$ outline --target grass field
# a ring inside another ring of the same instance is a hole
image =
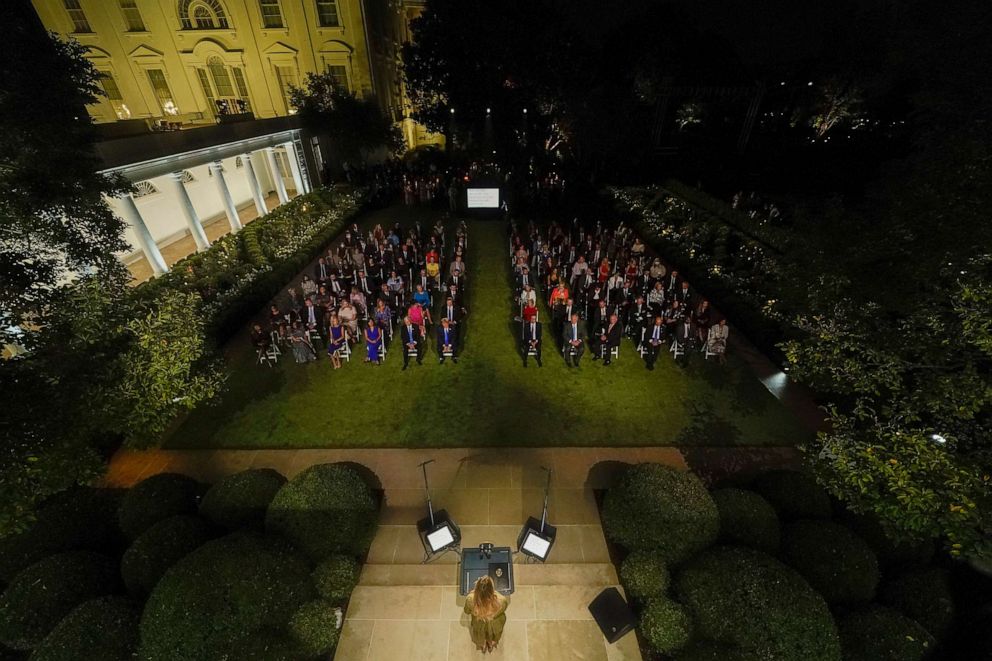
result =
[[[167,438],[167,448],[261,448],[659,445],[754,446],[792,445],[809,435],[792,415],[732,356],[725,367],[693,355],[687,368],[676,367],[668,354],[661,357],[655,370],[649,372],[626,338],[617,359],[609,368],[590,360],[587,352],[578,370],[568,370],[551,342],[550,322],[545,325],[544,368],[537,368],[532,360],[524,370],[518,348],[519,325],[512,322],[506,227],[502,221],[469,221],[468,282],[467,304],[470,310],[459,364],[438,364],[432,339],[423,364],[403,372],[399,351],[392,351],[384,365],[376,367],[364,363],[364,345],[356,346],[352,362],[335,372],[322,351],[319,362],[297,366],[288,350],[276,368],[254,365],[254,352],[243,336],[228,351],[230,380],[221,400],[192,412]],[[398,216],[419,216],[432,223],[430,212],[393,209],[374,213],[370,221],[390,223]],[[542,308],[542,320],[551,320]]]

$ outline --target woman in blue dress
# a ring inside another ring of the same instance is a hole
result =
[[[367,326],[364,333],[365,337],[367,352],[367,357],[366,362],[370,362],[374,364],[381,364],[382,358],[380,354],[382,335],[382,331],[376,324],[374,319],[370,318],[367,323]]]
[[[327,351],[335,370],[341,367],[340,351],[343,349],[346,341],[345,330],[336,314],[335,315],[331,317],[331,322],[329,328],[329,339]]]

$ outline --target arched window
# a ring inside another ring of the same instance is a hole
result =
[[[218,56],[214,55],[208,58],[206,62],[206,69],[198,68],[197,73],[202,89],[209,103],[214,106],[212,110],[219,115],[237,114],[251,112],[248,90],[243,70],[239,67],[229,66]]]
[[[183,29],[228,29],[229,25],[224,8],[219,0],[179,0],[178,9],[179,18]]]

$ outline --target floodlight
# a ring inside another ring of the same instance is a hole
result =
[[[556,539],[556,528],[547,523],[548,500],[551,478],[551,469],[544,468],[547,473],[547,478],[541,520],[532,517],[528,518],[518,537],[518,551],[541,562],[545,562]]]
[[[491,108],[487,107],[486,110],[486,114],[491,114]]]
[[[433,531],[426,534],[426,537],[430,548],[433,553],[441,552],[454,544],[456,540],[451,527],[446,521]]]
[[[552,540],[542,536],[537,532],[533,530],[527,530],[523,541],[521,545],[521,552],[543,561],[546,559],[552,544]]]
[[[461,538],[459,529],[445,510],[434,511],[427,476],[427,465],[434,462],[430,460],[420,463],[423,473],[429,516],[417,522],[417,527],[425,552],[424,563],[429,560],[435,555],[450,550],[458,550]]]
[[[450,109],[450,114],[455,114],[455,109],[453,108]]]

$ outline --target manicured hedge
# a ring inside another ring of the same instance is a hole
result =
[[[687,609],[683,606],[665,597],[654,597],[647,602],[641,614],[640,628],[643,636],[655,651],[664,654],[671,654],[684,647],[690,639],[692,634],[692,621]]]
[[[797,570],[824,598],[829,605],[866,603],[874,597],[880,576],[876,556],[867,543],[848,528],[829,521],[815,520],[799,520],[787,526],[783,534],[782,555],[783,560]]]
[[[200,514],[216,525],[232,530],[248,527],[255,528],[263,528],[267,508],[278,491],[287,481],[285,477],[273,469],[263,468],[247,470],[227,476],[212,486],[205,495],[200,505]]]
[[[121,562],[121,573],[128,592],[136,598],[145,598],[151,591],[167,570],[184,557],[210,539],[210,530],[208,524],[198,517],[181,515],[165,519],[153,525],[138,537],[123,555]]]
[[[906,541],[898,541],[886,534],[876,517],[870,514],[855,514],[845,509],[840,513],[839,521],[862,537],[875,552],[881,565],[888,567],[921,567],[926,565],[932,560],[935,553],[935,544],[933,540],[912,542]]]
[[[30,657],[30,661],[131,661],[136,658],[138,646],[138,626],[141,609],[124,597],[104,597],[83,603],[70,612],[35,649]]]
[[[376,502],[370,489],[355,470],[343,464],[319,464],[307,468],[282,487],[270,504],[266,520],[267,530],[285,536],[316,563],[333,554],[345,553],[357,557],[363,556],[369,548],[377,525]]]
[[[0,643],[14,650],[27,650],[36,646],[54,629],[57,624],[77,606],[89,600],[115,592],[120,587],[116,563],[105,556],[87,551],[75,551],[50,556],[30,566],[18,574],[0,596]]]
[[[298,644],[285,632],[268,629],[264,629],[253,632],[232,644],[224,658],[234,661],[300,661],[307,658],[307,654],[301,650]]]
[[[886,582],[879,595],[880,602],[893,608],[917,622],[939,640],[947,633],[953,623],[955,612],[955,606],[951,589],[949,573],[944,569],[932,568],[924,570],[909,572]]]
[[[337,614],[333,605],[323,600],[315,600],[302,605],[290,619],[289,628],[292,637],[299,645],[302,650],[312,656],[327,656],[337,643],[339,635],[337,625]]]
[[[41,505],[36,514],[37,519],[26,531],[0,539],[0,583],[9,583],[19,571],[50,555],[70,550],[89,550],[116,556],[127,544],[117,525],[117,510],[123,491],[114,489],[97,489],[86,487],[78,487],[54,495]]]
[[[678,661],[760,661],[754,655],[745,653],[738,648],[711,641],[697,639],[673,657]]]
[[[140,656],[143,661],[202,661],[206,659],[235,659],[229,655],[235,644],[261,630],[285,631],[290,618],[302,604],[314,598],[315,594],[310,578],[311,569],[305,559],[283,541],[245,532],[239,532],[209,542],[185,557],[169,570],[157,584],[146,604],[140,624],[141,638]]]
[[[721,542],[752,547],[773,554],[778,551],[781,539],[780,523],[774,509],[763,497],[752,491],[734,488],[725,488],[711,492],[719,512],[720,524],[719,538]]]
[[[894,610],[882,607],[875,607],[865,611],[857,611],[848,614],[838,622],[841,642],[845,661],[922,661],[933,649],[935,645],[934,638],[916,622]]]
[[[837,631],[830,612],[823,598],[810,587],[798,573],[765,553],[741,547],[716,547],[706,551],[683,568],[676,578],[675,585],[679,601],[686,605],[693,617],[696,633],[703,638],[739,648],[751,659],[792,659],[806,661],[837,661],[841,658]]]
[[[826,493],[808,473],[786,470],[776,470],[762,474],[755,479],[752,488],[769,502],[776,511],[781,519],[785,521],[803,518],[830,518],[832,513],[831,501]]]
[[[313,574],[314,585],[321,597],[335,605],[340,605],[347,601],[358,581],[360,569],[358,564],[353,557],[341,555],[331,555],[320,563],[316,568]]]
[[[643,550],[655,552],[669,565],[676,564],[715,542],[719,528],[718,513],[715,503],[697,476],[691,472],[681,471],[659,464],[640,464],[627,469],[618,484],[607,493],[603,509],[603,525],[608,538],[630,550]]]
[[[649,551],[634,551],[623,560],[620,570],[620,579],[628,596],[637,599],[644,599],[663,596],[668,587],[670,579],[668,570],[664,562],[656,553]]]
[[[162,473],[150,477],[138,483],[125,494],[121,502],[119,512],[120,529],[133,541],[146,530],[156,523],[172,516],[196,513],[203,487],[199,482],[187,476],[175,473]]]

